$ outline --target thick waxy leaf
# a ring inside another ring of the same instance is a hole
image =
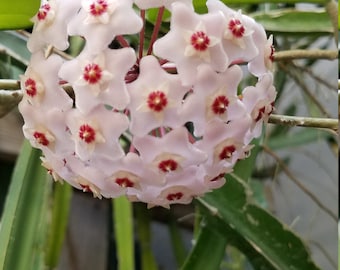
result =
[[[230,227],[235,231],[249,244],[247,248],[252,247],[250,250],[252,254],[256,251],[260,256],[266,259],[267,263],[275,269],[320,269],[312,262],[304,243],[298,237],[285,226],[263,209],[249,202],[247,195],[247,189],[243,181],[235,177],[230,177],[227,184],[222,188],[210,194],[207,194],[203,199],[204,203],[203,206],[208,206],[217,210],[216,218],[221,223],[225,223],[226,228]],[[244,252],[248,256],[247,252],[241,245],[240,250]],[[262,265],[253,265],[258,269]]]
[[[0,29],[6,30],[13,29],[20,29],[24,28],[31,27],[33,23],[29,20],[34,16],[38,10],[40,5],[40,0],[14,0],[8,1],[2,0],[0,3]]]
[[[198,240],[193,249],[190,255],[185,262],[181,269],[184,270],[199,269],[210,270],[214,270],[219,269],[219,266],[225,254],[225,249],[227,242],[227,238],[222,235],[216,231],[211,225],[208,219],[207,221],[202,227],[198,235]]]
[[[262,24],[267,31],[278,33],[297,34],[329,34],[333,34],[333,30],[331,22],[328,14],[322,9],[318,10],[308,11],[286,10],[277,10],[269,11],[264,13],[250,14],[258,23]]]
[[[282,270],[286,269],[295,270],[305,269],[314,270],[319,269],[311,260],[306,247],[300,238],[291,231],[265,210],[254,204],[250,189],[247,183],[252,171],[254,167],[256,156],[259,150],[257,144],[251,156],[247,159],[240,162],[235,168],[234,174],[227,175],[227,182],[223,187],[208,194],[198,200],[204,211],[209,214],[204,215],[208,223],[220,233],[219,237],[213,236],[221,243],[213,249],[218,253],[224,250],[223,241],[238,248],[241,252],[245,254],[255,269],[278,269]],[[183,270],[190,269],[185,267],[189,264],[197,265],[211,259],[199,249],[206,244],[207,240],[199,236],[195,246],[184,266]]]
[[[69,184],[64,184],[56,183],[54,189],[52,211],[51,224],[49,224],[49,229],[45,260],[46,265],[51,269],[53,269],[57,267],[62,249],[63,244],[66,233],[69,215],[70,206],[72,194],[72,188]]]

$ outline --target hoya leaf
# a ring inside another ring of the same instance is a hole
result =
[[[227,238],[216,231],[211,225],[209,219],[207,219],[200,230],[198,234],[198,241],[196,242],[192,251],[181,269],[182,270],[200,269],[211,270],[219,269],[219,266],[225,254],[225,249],[227,242]]]
[[[314,143],[318,141],[323,140],[331,139],[333,135],[326,130],[316,129],[306,129],[306,128],[300,130],[296,132],[289,132],[272,137],[271,138],[268,142],[268,146],[272,149],[274,150],[281,149],[287,149],[293,147],[297,147],[305,145],[310,143]]]
[[[249,191],[244,182],[237,177],[231,175],[224,187],[207,195],[202,199],[203,207],[207,206],[216,210],[215,218],[224,223],[226,227],[230,227],[235,231],[248,243],[247,250],[242,250],[242,246],[238,247],[248,258],[252,258],[256,253],[262,258],[266,259],[266,264],[271,266],[274,269],[288,269],[295,270],[304,269],[315,270],[319,269],[312,261],[307,248],[301,239],[269,213],[260,207],[250,202],[248,197]],[[257,269],[261,269],[259,265],[252,265]]]

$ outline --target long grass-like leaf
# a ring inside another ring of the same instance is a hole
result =
[[[158,268],[152,251],[151,240],[151,219],[150,212],[143,203],[136,203],[136,215],[137,227],[136,227],[139,243],[140,248],[141,266],[141,270],[157,270]]]
[[[64,184],[56,183],[54,189],[52,211],[51,223],[49,226],[48,240],[46,250],[46,260],[45,258],[46,266],[50,269],[54,269],[58,264],[66,232],[69,214],[71,197],[72,197],[72,188],[69,184]]]
[[[128,201],[126,197],[123,196],[113,200],[113,205],[114,227],[116,244],[117,248],[118,270],[126,270],[135,269],[134,245],[133,224],[133,216],[132,203]]]
[[[39,253],[44,252],[40,247],[41,239],[41,234],[45,231],[43,227],[46,226],[46,221],[41,224],[45,209],[46,197],[46,193],[50,188],[50,181],[46,181],[46,171],[40,164],[40,151],[32,148],[29,142],[25,141],[16,164],[7,197],[3,214],[1,221],[0,236],[0,269],[5,270],[10,270],[33,269],[33,265]]]

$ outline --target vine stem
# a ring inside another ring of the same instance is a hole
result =
[[[272,114],[269,118],[268,122],[273,124],[277,124],[289,126],[314,127],[312,128],[325,128],[330,129],[336,131],[338,130],[338,119],[325,118],[305,117],[281,115]]]
[[[164,7],[160,7],[158,11],[157,20],[156,18],[156,23],[155,23],[151,38],[149,46],[147,53],[147,55],[150,55],[152,53],[153,45],[156,40],[158,36],[159,31],[162,23],[162,20],[165,8]]]
[[[334,31],[334,36],[336,44],[337,46],[338,42],[338,3],[334,0],[330,0],[325,4],[325,8],[330,17]]]
[[[315,49],[307,50],[297,49],[295,50],[291,50],[276,52],[274,55],[274,61],[292,60],[297,59],[323,59],[334,60],[338,58],[338,51],[336,50],[327,50]]]

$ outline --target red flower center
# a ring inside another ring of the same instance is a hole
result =
[[[221,96],[216,97],[211,106],[211,108],[214,113],[219,115],[224,114],[229,104],[229,101],[227,97],[223,95],[219,95]]]
[[[91,126],[87,124],[84,124],[80,126],[79,131],[79,135],[80,139],[87,143],[93,143],[91,142],[95,141],[96,132]]]
[[[228,159],[231,158],[232,154],[236,151],[236,147],[233,145],[228,145],[230,146],[225,146],[221,152],[220,152],[219,156],[220,160]]]
[[[240,20],[236,19],[231,19],[229,22],[228,27],[229,29],[232,33],[234,37],[239,38],[243,37],[243,36],[245,32],[245,28],[242,24]]]
[[[102,76],[102,70],[99,65],[93,63],[85,66],[83,76],[84,80],[90,84],[95,84],[99,82]]]
[[[37,132],[34,132],[33,136],[36,140],[38,144],[40,144],[44,146],[48,146],[50,142],[49,141],[46,137],[46,135],[44,133],[36,131]]]
[[[96,0],[98,1],[94,1],[90,6],[90,11],[91,15],[95,16],[99,16],[103,14],[103,13],[107,11],[108,7],[107,1],[105,0]]]
[[[43,5],[42,5],[39,10],[37,14],[37,17],[39,21],[41,21],[45,19],[47,15],[51,8],[49,4],[48,3]]]
[[[116,178],[115,182],[120,186],[123,187],[134,187],[134,182],[129,179],[130,178],[124,177],[122,178]]]
[[[169,193],[166,198],[167,200],[171,201],[180,200],[183,196],[184,194],[182,192],[178,192],[176,193]]]
[[[178,163],[172,159],[167,159],[169,160],[165,160],[161,161],[158,165],[158,168],[162,171],[166,173],[171,171],[175,171],[178,167]]]
[[[32,97],[34,97],[37,93],[36,82],[32,78],[28,78],[25,82],[24,84],[25,86],[25,90],[27,94],[28,95]]]
[[[199,51],[203,51],[207,50],[208,47],[210,43],[210,40],[208,36],[202,31],[196,31],[191,37],[191,44],[194,48],[195,50]]]
[[[168,102],[167,99],[167,98],[164,92],[158,90],[149,94],[147,101],[148,107],[152,110],[156,112],[160,112],[161,111],[166,107]]]

